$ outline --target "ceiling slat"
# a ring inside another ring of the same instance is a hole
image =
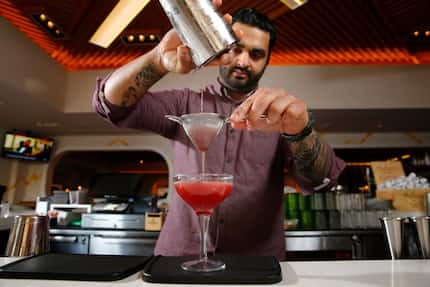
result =
[[[428,13],[430,6],[430,0],[312,0],[296,10],[290,10],[278,0],[263,1],[253,0],[232,1],[223,2],[221,11],[232,13],[242,7],[253,7],[273,20],[278,32],[278,41],[273,51],[270,63],[274,65],[305,64],[430,64],[430,47],[424,43],[407,41],[412,31],[429,20]],[[114,68],[122,65],[143,54],[154,46],[126,46],[117,38],[108,49],[103,49],[87,43],[89,38],[116,4],[117,0],[92,1],[88,0],[48,0],[38,1],[16,0],[0,0],[0,13],[10,22],[54,59],[67,69],[75,69]],[[123,33],[153,31],[166,32],[171,26],[158,1],[154,0],[138,15]],[[30,18],[32,14],[45,11],[61,25],[66,34],[66,39],[53,39],[38,25]]]

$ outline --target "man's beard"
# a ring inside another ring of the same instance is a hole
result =
[[[238,67],[220,66],[219,68],[219,72],[221,84],[231,91],[241,93],[248,93],[255,89],[258,85],[259,81],[264,73],[265,68],[260,72],[256,74],[252,73],[252,72],[245,68]],[[238,71],[246,74],[246,79],[240,79],[232,75],[234,71]]]

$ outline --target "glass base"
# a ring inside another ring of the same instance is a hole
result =
[[[207,259],[197,259],[199,260],[194,260],[183,262],[181,265],[182,269],[187,271],[200,272],[209,272],[225,270],[226,266],[224,262]]]

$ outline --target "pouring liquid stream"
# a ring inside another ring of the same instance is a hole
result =
[[[201,173],[205,173],[206,155],[206,151],[200,149],[201,159]],[[203,108],[204,96],[203,89],[201,89],[200,100],[200,111],[202,114],[204,110]]]

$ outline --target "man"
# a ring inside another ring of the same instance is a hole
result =
[[[275,29],[266,17],[252,9],[241,9],[231,17],[226,17],[239,39],[239,43],[219,58],[219,77],[215,83],[206,87],[201,92],[187,89],[153,92],[147,90],[168,72],[187,73],[194,68],[188,47],[182,44],[174,30],[169,31],[153,50],[115,71],[103,81],[98,81],[93,103],[96,111],[119,127],[124,127],[151,130],[173,141],[174,173],[195,173],[199,171],[200,156],[190,142],[181,126],[164,118],[164,114],[179,115],[200,112],[200,94],[204,95],[204,111],[217,113],[231,117],[231,124],[224,127],[210,146],[206,154],[206,172],[234,174],[234,189],[228,198],[213,212],[209,229],[209,250],[218,253],[257,255],[273,255],[282,260],[285,254],[285,243],[283,231],[283,200],[284,168],[289,171],[306,193],[326,187],[334,182],[343,168],[343,162],[336,158],[332,150],[312,129],[312,123],[305,103],[281,89],[263,88],[257,87],[267,65],[276,37]],[[199,253],[199,238],[197,218],[191,209],[174,192],[168,215],[156,245],[155,253],[174,256]],[[221,1],[213,1],[219,5]]]

